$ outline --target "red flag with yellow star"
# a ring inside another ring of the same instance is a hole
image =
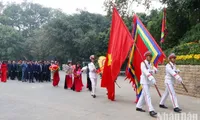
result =
[[[108,99],[112,100],[113,102],[115,99],[115,84],[114,84],[120,71],[120,69],[127,56],[130,49],[133,44],[133,39],[128,29],[119,15],[115,7],[113,10],[113,11],[111,27],[110,36],[107,54],[102,77],[101,86],[107,88],[108,94]]]

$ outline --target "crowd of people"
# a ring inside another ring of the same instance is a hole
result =
[[[64,89],[72,89],[74,91],[79,92],[81,91],[83,86],[82,79],[82,72],[84,72],[85,71],[87,75],[87,83],[86,87],[87,87],[90,92],[91,90],[91,96],[94,98],[96,98],[96,91],[97,79],[97,75],[98,71],[94,64],[95,58],[94,54],[93,56],[92,54],[90,57],[91,62],[86,66],[85,67],[81,67],[80,63],[75,64],[77,65],[72,65],[72,62],[67,62],[69,63],[65,65],[64,64],[63,69],[66,73],[65,81],[64,85]]]
[[[23,82],[27,82],[31,83],[38,82],[45,82],[43,81],[50,82],[51,80],[51,72],[49,68],[54,62],[55,61],[49,62],[51,61],[23,61],[19,60],[21,61],[2,61],[4,62],[0,63],[1,73],[1,81],[6,83],[7,79],[12,80],[16,80],[16,79]]]
[[[17,79],[19,81],[32,83],[37,82],[45,82],[43,81],[49,82],[53,81],[52,83],[54,87],[57,87],[59,83],[60,79],[59,72],[60,69],[59,64],[57,61],[23,61],[19,60],[21,61],[6,61],[0,62],[1,83],[2,82],[7,82],[7,78],[9,80],[15,80]],[[92,97],[95,98],[96,96],[95,92],[96,94],[97,74],[97,70],[94,64],[95,56],[91,54],[90,58],[91,62],[86,66],[82,68],[80,63],[76,63],[75,65],[72,65],[72,62],[69,61],[67,64],[62,66],[66,74],[65,78],[64,89],[70,89],[77,92],[80,92],[84,86],[82,80],[82,72],[86,71],[87,75],[87,87],[91,93]]]

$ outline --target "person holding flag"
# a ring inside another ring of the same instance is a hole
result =
[[[154,77],[153,78],[153,74],[157,72],[157,69],[150,63],[152,59],[152,54],[150,51],[146,51],[144,55],[146,58],[147,59],[142,62],[141,63],[141,73],[142,73],[140,77],[141,81],[140,79],[140,84],[142,85],[143,89],[140,97],[138,102],[136,106],[136,111],[144,112],[146,111],[142,109],[144,102],[146,102],[146,104],[147,104],[150,116],[155,117],[157,113],[155,112],[151,102],[151,97],[149,91],[151,83],[152,84],[156,84],[156,81]]]
[[[162,108],[168,109],[167,108],[164,104],[169,94],[174,108],[174,112],[180,112],[182,111],[179,107],[176,95],[174,88],[174,83],[176,79],[179,82],[177,83],[182,83],[182,79],[179,75],[180,70],[176,69],[175,60],[176,62],[176,55],[173,53],[171,53],[168,58],[169,59],[169,63],[166,66],[165,84],[166,88],[164,93],[161,99],[159,107]]]

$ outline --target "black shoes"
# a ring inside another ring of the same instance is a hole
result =
[[[175,109],[174,107],[174,112],[176,112],[180,113],[182,110],[180,108],[176,107]]]
[[[168,109],[169,108],[164,105],[159,105],[160,108]]]
[[[156,117],[157,113],[153,111],[151,111],[149,112],[150,116],[155,117]],[[136,108],[136,111],[144,112],[146,111],[140,108]]]
[[[144,112],[146,111],[140,108],[136,108],[136,111]]]
[[[174,107],[174,112],[180,113],[182,110],[180,108],[176,107],[175,109]],[[168,109],[166,108],[169,108],[164,105],[159,105],[160,108]]]
[[[151,111],[149,112],[150,116],[155,117],[156,117],[157,113],[153,111]]]
[[[94,98],[96,98],[96,95],[90,95]]]

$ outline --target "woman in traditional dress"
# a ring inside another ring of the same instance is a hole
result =
[[[67,89],[72,87],[72,78],[73,70],[71,62],[68,62],[68,65],[65,66],[66,75],[65,80],[64,89]]]
[[[81,72],[81,67],[79,63],[77,65],[76,63],[76,68],[74,70],[74,81],[73,85],[72,90],[76,90],[74,91],[79,92],[81,91],[83,86]]]
[[[7,80],[7,65],[5,61],[3,61],[3,63],[1,65],[1,80],[2,82],[6,82]]]
[[[60,81],[59,72],[59,68],[58,63],[56,63],[52,65],[48,68],[53,71],[53,85],[54,87],[58,87],[59,81]]]

